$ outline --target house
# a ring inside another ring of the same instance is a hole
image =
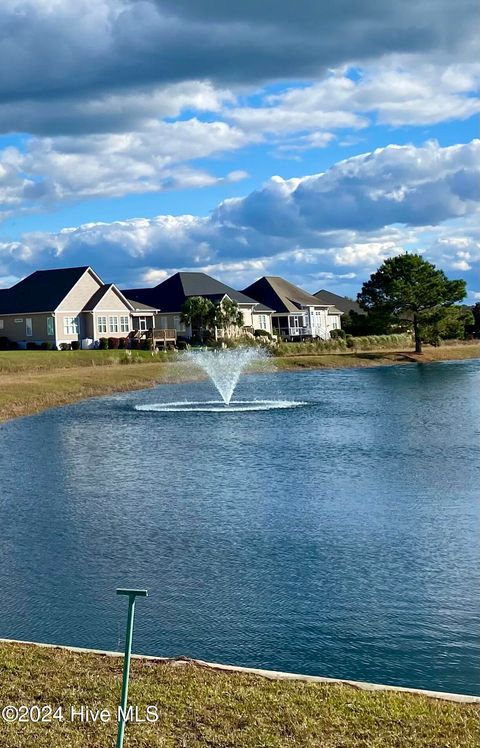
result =
[[[313,338],[329,339],[332,330],[341,327],[341,312],[329,302],[322,302],[318,298],[278,276],[264,276],[243,290],[244,293],[273,309],[272,321],[274,333],[286,340],[292,341]]]
[[[153,288],[141,288],[124,290],[123,292],[128,298],[137,303],[141,302],[157,307],[160,311],[156,314],[155,323],[159,329],[173,328],[180,337],[191,338],[195,331],[181,321],[182,308],[188,298],[199,296],[209,299],[215,304],[220,303],[227,298],[236,303],[243,316],[244,323],[242,331],[252,333],[256,330],[265,330],[272,334],[272,316],[273,310],[245,294],[236,290],[212,277],[202,272],[178,272]],[[222,335],[224,331],[218,330],[217,334]]]
[[[54,347],[78,341],[84,347],[94,347],[101,337],[125,338],[154,328],[154,316],[158,310],[129,299],[113,284],[105,284],[89,266],[71,268],[36,271],[10,288],[0,290],[0,335],[24,347],[30,342],[38,344],[49,343]]]

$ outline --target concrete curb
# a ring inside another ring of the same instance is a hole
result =
[[[387,691],[414,694],[429,698],[467,704],[480,704],[480,696],[459,694],[396,686],[309,675],[215,663],[184,657],[177,657],[171,658],[138,654],[134,654],[133,658],[143,660],[171,663],[179,666],[193,664],[203,667],[220,671],[235,672],[255,675],[273,680],[290,680],[317,683],[325,683],[345,685],[367,691]],[[0,643],[27,645],[53,649],[58,649],[76,653],[93,654],[111,657],[123,657],[123,653],[114,651],[102,650],[12,639],[0,638]]]

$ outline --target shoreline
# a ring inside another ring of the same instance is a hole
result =
[[[412,748],[443,748],[447,745],[477,748],[479,723],[478,701],[450,700],[439,695],[353,682],[340,681],[251,669],[236,668],[184,658],[154,659],[139,656],[131,659],[129,704],[143,719],[128,721],[127,744],[157,748],[180,746],[223,748],[257,748],[262,745],[274,748],[315,746],[357,748],[371,746],[408,746]],[[91,748],[115,744],[116,720],[122,675],[122,657],[112,653],[1,641],[0,646],[0,667],[7,676],[0,685],[3,718],[0,722],[0,743],[3,748],[72,748],[76,746]],[[150,722],[143,717],[152,704],[159,718]],[[105,710],[106,720],[92,718],[100,709]],[[20,718],[21,709],[27,717],[31,709],[32,719]]]
[[[86,399],[118,393],[152,388],[162,384],[178,384],[198,381],[205,378],[200,372],[194,372],[169,356],[156,362],[146,357],[142,363],[122,363],[112,355],[106,364],[92,355],[81,358],[62,358],[65,354],[61,352],[43,352],[34,357],[23,351],[5,355],[3,359],[0,351],[0,423],[36,414],[49,409],[79,402]],[[426,347],[423,354],[400,350],[386,350],[325,353],[317,355],[295,355],[270,358],[273,365],[270,371],[295,371],[321,369],[358,368],[414,364],[425,364],[446,361],[480,359],[480,343],[476,342],[434,348]],[[8,357],[8,363],[14,362],[10,370],[1,364]],[[83,365],[76,365],[77,359]]]
[[[132,653],[132,659],[181,666],[186,666],[190,664],[215,671],[222,671],[230,673],[244,673],[272,680],[278,680],[297,681],[311,683],[334,684],[346,686],[366,691],[376,692],[381,691],[419,695],[427,698],[466,704],[480,704],[480,695],[457,693],[405,686],[376,683],[316,675],[310,675],[296,672],[273,670],[269,669],[208,661],[183,655],[172,657]],[[0,645],[19,645],[23,647],[32,647],[57,650],[73,653],[94,655],[115,658],[124,658],[124,653],[120,651],[98,649],[35,641],[0,638]]]

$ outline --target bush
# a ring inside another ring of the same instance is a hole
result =
[[[255,329],[254,332],[255,337],[266,337],[271,340],[272,336],[270,332],[266,330],[262,329]]]
[[[108,350],[108,339],[103,337],[99,339],[99,341],[98,348],[101,350]]]
[[[118,341],[118,348],[124,350],[122,349],[126,349],[127,345],[127,339],[125,338],[119,338]]]
[[[119,338],[109,337],[108,340],[108,349],[113,350],[118,349],[119,345]]]
[[[10,348],[11,341],[5,336],[1,336],[0,339],[0,350],[9,350]]]
[[[28,341],[26,344],[26,349],[29,350],[38,350],[39,347],[38,347],[37,343],[36,343],[32,341]]]
[[[188,350],[189,346],[190,347],[186,340],[177,340],[177,342],[176,346],[178,350]]]
[[[52,350],[53,348],[53,343],[48,341],[43,341],[40,346],[41,350]]]
[[[71,344],[69,343],[61,343],[60,346],[60,350],[63,351],[67,351],[71,350]]]
[[[344,329],[339,328],[331,331],[330,335],[331,339],[341,339],[346,340],[347,336],[347,335]]]
[[[138,342],[140,343],[139,349],[140,347],[140,350],[149,351],[151,347],[151,343],[150,340],[146,339],[142,339]]]
[[[78,340],[74,340],[71,344],[71,350],[79,350],[80,348],[80,344]]]

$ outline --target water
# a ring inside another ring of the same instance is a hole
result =
[[[213,384],[221,396],[225,405],[230,405],[232,397],[241,375],[251,363],[259,361],[266,356],[264,349],[257,347],[242,347],[237,349],[227,350],[206,350],[190,352],[186,354],[189,360],[208,374]]]
[[[235,400],[277,400],[309,403],[295,408],[242,412],[136,412],[135,405],[212,400],[213,388],[208,381],[98,399],[5,424],[0,429],[0,469],[2,474],[0,556],[0,636],[121,650],[126,616],[125,601],[114,596],[116,586],[149,587],[150,598],[138,602],[134,650],[170,656],[182,654],[215,661],[450,691],[480,694],[480,543],[480,397],[480,361],[428,365],[243,376],[235,393]]]

